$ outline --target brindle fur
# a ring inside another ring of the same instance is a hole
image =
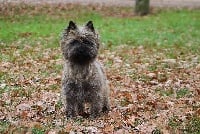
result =
[[[102,66],[96,59],[100,43],[99,41],[99,37],[94,28],[91,20],[86,25],[82,27],[78,27],[74,22],[70,21],[68,27],[64,30],[63,35],[60,42],[61,46],[62,53],[64,58],[64,68],[62,80],[62,86],[61,93],[66,111],[67,117],[72,117],[83,114],[85,111],[84,104],[88,102],[91,106],[90,111],[91,117],[95,117],[99,116],[101,112],[107,112],[109,109],[109,89],[107,80]]]

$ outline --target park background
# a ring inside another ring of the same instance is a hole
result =
[[[58,1],[44,0],[40,1],[34,0],[4,0],[0,2],[0,114],[0,133],[14,133],[18,134],[25,133],[41,134],[68,133],[151,133],[159,134],[162,133],[194,133],[198,134],[200,130],[200,40],[200,1],[196,0],[150,0],[150,4],[149,13],[141,16],[135,13],[135,1],[127,0],[122,1],[116,0],[90,1],[92,0],[70,0]],[[64,112],[63,106],[60,100],[60,86],[63,62],[59,44],[60,35],[71,19],[79,25],[85,24],[87,21],[92,20],[100,35],[102,44],[99,53],[98,59],[104,64],[110,84],[111,94],[111,110],[108,115],[102,116],[96,119],[90,119],[79,117],[75,119],[66,119]]]

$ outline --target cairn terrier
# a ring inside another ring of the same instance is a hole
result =
[[[108,112],[110,108],[109,103],[109,88],[106,76],[102,65],[98,62],[96,58],[98,54],[98,50],[100,45],[99,37],[93,26],[93,22],[89,21],[85,26],[80,27],[76,25],[73,21],[70,21],[68,27],[64,31],[60,41],[61,49],[64,59],[64,64],[62,80],[62,85],[61,94],[65,108],[67,117],[73,117],[79,115],[83,115],[85,112],[85,103],[90,103],[90,116],[95,117],[99,116],[103,112]]]

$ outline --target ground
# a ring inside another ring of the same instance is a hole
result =
[[[28,0],[30,1],[22,0],[7,0],[5,1],[12,2],[16,3],[23,2],[30,4],[34,4],[51,3],[65,3],[65,4],[67,3],[88,5],[93,4],[97,4],[103,6],[124,6],[129,7],[135,4],[135,0],[100,0],[102,1],[96,0],[55,0]],[[198,0],[150,0],[150,5],[153,7],[180,7],[195,8],[199,8],[200,6],[200,1]]]
[[[165,10],[155,9],[149,16],[141,17],[134,16],[131,8],[93,7],[88,8],[78,5],[45,5],[41,6],[17,5],[10,4],[6,5],[0,5],[1,9],[0,16],[0,54],[0,94],[1,98],[0,103],[0,133],[26,133],[41,134],[46,133],[50,134],[57,133],[139,133],[153,133],[157,134],[162,133],[200,133],[200,52],[199,40],[200,33],[199,28],[200,14],[199,10]],[[96,119],[92,119],[80,117],[72,119],[67,119],[64,113],[63,105],[60,100],[60,86],[63,62],[59,44],[59,35],[70,19],[75,20],[78,24],[82,24],[90,19],[94,21],[94,25],[99,31],[102,43],[98,58],[105,66],[111,91],[111,109],[108,115],[104,115]]]

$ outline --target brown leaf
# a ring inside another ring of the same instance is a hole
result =
[[[105,125],[104,132],[107,133],[113,133],[114,130],[114,126],[112,125],[107,125],[106,127]]]
[[[67,123],[65,127],[65,131],[68,133],[71,132],[72,128],[73,128],[71,123]]]

